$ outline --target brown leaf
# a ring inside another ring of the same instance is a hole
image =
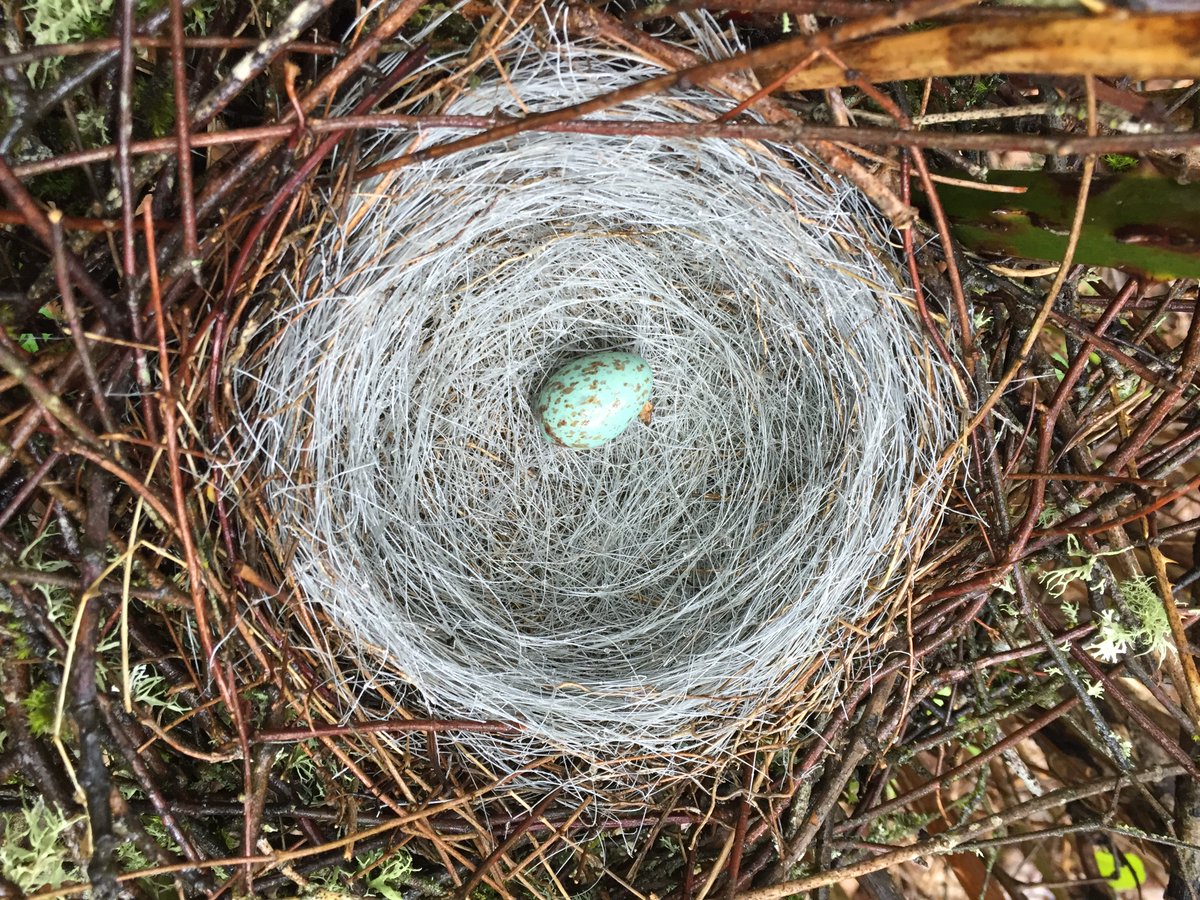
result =
[[[1128,77],[1137,80],[1159,77],[1187,77],[1200,71],[1200,12],[1169,15],[1115,11],[1097,16],[1039,16],[1017,20],[995,20],[950,25],[936,29],[877,38],[838,48],[837,53],[849,68],[872,82],[993,73],[1026,73]],[[845,86],[853,81],[841,67],[824,58],[788,77],[783,89],[791,92]],[[773,80],[770,73],[760,76],[765,84]],[[775,78],[785,70],[775,70]]]

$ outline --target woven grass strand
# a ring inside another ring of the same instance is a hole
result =
[[[240,375],[254,396],[244,413],[282,550],[301,593],[336,625],[336,633],[311,635],[334,667],[347,656],[359,659],[361,687],[407,691],[429,714],[518,723],[520,739],[465,735],[461,744],[507,774],[547,750],[566,754],[574,780],[680,774],[722,760],[747,733],[766,732],[795,699],[797,673],[816,660],[830,672],[850,639],[845,626],[870,612],[887,562],[935,515],[943,474],[935,464],[956,423],[947,375],[928,351],[879,255],[882,231],[859,195],[798,161],[756,144],[535,133],[404,169],[360,186],[343,218],[322,231],[301,283],[268,326],[273,338]],[[602,448],[580,452],[550,445],[541,434],[530,403],[545,376],[574,356],[598,349],[632,349],[655,368],[654,415]],[[509,67],[506,81],[484,81],[450,104],[449,114],[519,113],[575,102],[656,73],[642,64],[598,50],[573,49],[569,58],[529,51]],[[641,99],[604,116],[688,122],[718,114],[730,105],[703,93]],[[458,134],[379,134],[365,156],[384,159]]]

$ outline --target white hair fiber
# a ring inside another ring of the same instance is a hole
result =
[[[324,225],[299,282],[268,325],[270,339],[241,373],[254,397],[243,410],[279,548],[302,596],[333,629],[311,637],[333,668],[354,658],[359,690],[401,696],[426,715],[513,723],[519,737],[463,734],[452,739],[505,775],[550,752],[565,758],[564,780],[641,779],[683,774],[726,760],[745,737],[795,728],[806,685],[833,683],[853,631],[894,581],[887,574],[936,516],[944,471],[936,464],[958,421],[948,374],[928,347],[883,259],[891,255],[877,218],[858,193],[785,152],[754,143],[538,132],[403,168],[360,185],[339,221]],[[596,450],[571,450],[547,442],[530,405],[545,376],[570,358],[598,349],[633,350],[654,367],[654,417]],[[499,77],[469,88],[443,111],[452,114],[524,113],[570,104],[659,73],[644,62],[595,48],[535,50],[528,44]],[[604,118],[691,122],[712,119],[732,104],[692,90],[647,98],[605,112]],[[464,133],[389,131],[372,137],[365,156],[384,160]]]

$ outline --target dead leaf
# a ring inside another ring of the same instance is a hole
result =
[[[1158,77],[1185,77],[1200,71],[1200,12],[1169,15],[1117,11],[1097,16],[1039,16],[1018,21],[1000,20],[955,24],[939,28],[867,40],[837,48],[837,54],[852,71],[868,81],[879,82],[1000,72],[1127,77],[1137,80]],[[854,80],[839,66],[823,58],[787,78],[783,90],[798,91],[846,86]],[[764,84],[774,80],[770,72],[759,75]],[[777,78],[786,68],[774,72]]]

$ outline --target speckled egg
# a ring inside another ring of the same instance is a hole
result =
[[[534,408],[549,441],[571,448],[586,449],[598,447],[618,436],[638,417],[648,422],[654,375],[645,359],[633,353],[622,351],[602,351],[571,360],[552,374],[537,395]]]

